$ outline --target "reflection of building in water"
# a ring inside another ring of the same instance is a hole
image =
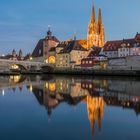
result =
[[[115,80],[95,79],[85,79],[66,77],[56,77],[46,82],[44,85],[40,86],[33,86],[32,89],[34,93],[36,93],[37,98],[42,98],[41,100],[42,104],[46,106],[47,110],[49,110],[50,113],[54,107],[55,108],[59,103],[60,103],[64,101],[71,105],[75,105],[77,104],[83,99],[87,96],[91,95],[95,97],[99,98],[103,97],[104,101],[108,104],[118,106],[118,105],[124,107],[130,108],[135,110],[137,114],[140,112],[140,96],[138,90],[139,92],[139,82],[134,80],[130,81],[124,80]],[[131,93],[127,90],[130,88]],[[127,88],[129,85],[128,89]]]
[[[21,78],[21,76],[19,75],[15,75],[17,76],[10,76],[9,81],[10,79],[10,82],[16,83],[20,82]]]
[[[108,86],[108,84],[107,80],[85,80],[81,82],[81,88],[84,89],[88,90],[89,94],[96,96],[98,96],[105,92]]]
[[[123,107],[125,110],[125,108],[129,109],[133,109],[137,115],[140,114],[140,97],[136,96],[133,96],[125,94],[116,94],[106,93],[108,94],[104,95],[104,101],[105,101],[107,105],[111,106],[115,106],[116,108],[116,106]]]
[[[48,115],[51,115],[52,110],[60,103],[62,102],[66,102],[70,105],[76,105],[87,96],[88,93],[87,90],[81,89],[81,82],[77,80],[70,78],[62,78],[60,79],[58,78],[51,80],[45,83],[45,85],[39,86],[34,86],[33,85],[32,90],[40,104],[45,106],[48,112]]]
[[[102,124],[101,126],[102,122],[102,121],[104,114],[104,99],[101,97],[97,97],[87,96],[86,100],[87,104],[88,117],[91,125],[92,130],[92,134],[94,134],[95,124],[98,123],[98,127],[100,131],[101,129]]]
[[[108,86],[108,90],[105,92],[104,97],[105,102],[109,105],[118,106],[120,106],[124,108],[127,108],[135,110],[136,114],[140,114],[140,92],[139,94],[140,88],[140,82],[136,80],[132,79],[130,80],[126,79],[125,81],[125,79],[121,80],[115,79],[113,80],[108,80],[109,85]]]

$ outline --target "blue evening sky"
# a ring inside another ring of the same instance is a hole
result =
[[[45,36],[47,31],[48,25],[51,25],[54,35],[56,35],[59,40],[64,40],[72,38],[74,32],[78,33],[77,34],[77,38],[86,38],[87,32],[87,28],[91,13],[91,8],[92,0],[0,0],[0,54],[7,53],[11,52],[14,47],[16,50],[23,49],[24,53],[31,52],[34,48],[39,39]],[[96,10],[96,14],[98,12],[98,8],[101,7],[106,34],[106,40],[110,40],[117,39],[127,38],[135,36],[136,32],[140,32],[140,0],[94,0]]]

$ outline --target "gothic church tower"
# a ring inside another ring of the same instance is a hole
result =
[[[102,16],[101,9],[99,9],[98,21],[96,21],[95,11],[94,6],[94,2],[93,0],[92,7],[92,13],[90,21],[88,27],[87,42],[87,48],[89,49],[94,46],[101,47],[103,47],[105,43],[105,37],[104,26],[102,20]]]

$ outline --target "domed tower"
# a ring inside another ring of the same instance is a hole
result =
[[[49,25],[48,28],[46,39],[47,37],[47,39],[51,39],[52,35],[52,33]]]

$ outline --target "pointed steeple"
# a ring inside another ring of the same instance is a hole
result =
[[[92,13],[91,18],[91,22],[96,22],[95,10],[94,5],[94,0],[92,0]]]
[[[99,32],[100,34],[102,23],[102,15],[101,8],[99,8],[98,19]]]
[[[99,8],[98,19],[98,24],[101,25],[102,23],[102,15],[101,8]]]

